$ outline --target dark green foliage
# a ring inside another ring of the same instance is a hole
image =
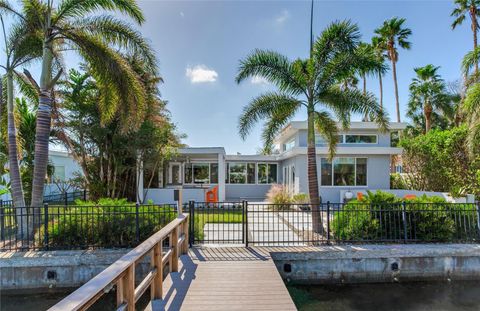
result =
[[[423,196],[412,200],[406,200],[389,193],[378,191],[374,193],[370,192],[361,200],[353,200],[343,207],[341,211],[335,212],[331,226],[334,239],[346,241],[379,240],[402,241],[406,236],[408,240],[421,242],[436,241],[441,242],[478,239],[477,218],[477,212],[474,204],[455,204],[447,203],[443,198]],[[406,223],[406,233],[404,228]]]
[[[137,241],[136,232],[136,209],[135,204],[127,202],[125,199],[102,199],[97,202],[89,201],[85,202],[77,200],[75,206],[70,208],[64,212],[63,208],[58,210],[58,217],[53,211],[53,219],[49,225],[49,247],[65,247],[70,248],[87,247],[131,247],[136,245],[143,241],[170,222],[176,218],[177,214],[175,210],[172,206],[160,206],[150,205],[140,206],[138,211],[139,237]]]

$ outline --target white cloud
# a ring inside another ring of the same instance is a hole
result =
[[[210,69],[206,66],[202,64],[201,65],[197,65],[192,67],[187,67],[186,70],[186,76],[190,79],[191,83],[195,83],[214,82],[217,80],[218,75],[216,71],[212,69]]]
[[[269,84],[269,81],[264,78],[260,76],[253,76],[250,81],[251,81],[252,84],[264,85]]]
[[[288,10],[284,9],[275,19],[275,20],[278,24],[282,24],[287,21],[290,17],[290,12]]]

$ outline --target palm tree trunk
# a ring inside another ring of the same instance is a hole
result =
[[[364,75],[362,75],[363,85],[363,95],[366,96],[367,92],[367,85],[366,76]],[[369,120],[369,118],[368,113],[365,113],[363,121],[368,122]]]
[[[380,106],[383,110],[383,86],[382,75],[379,71],[379,87],[380,95],[379,93],[380,101]]]
[[[52,103],[51,90],[51,79],[53,56],[50,46],[46,43],[44,43],[42,66],[42,71],[40,81],[40,90],[39,103],[37,113],[35,145],[35,150],[34,169],[32,187],[32,197],[31,206],[37,209],[35,214],[39,213],[43,202],[45,180],[47,172],[49,145],[49,139],[51,127],[51,107]]]
[[[432,111],[433,109],[431,105],[427,103],[425,103],[424,107],[425,125],[425,133],[427,133],[430,131],[431,127],[431,121]]]
[[[477,36],[478,26],[477,18],[476,13],[477,15],[476,9],[475,7],[471,7],[470,10],[470,15],[472,23],[472,26],[474,50],[476,49],[477,45]],[[475,71],[475,75],[477,75],[478,71],[478,61],[475,61],[475,65],[474,69]]]
[[[397,122],[401,122],[400,111],[399,103],[398,86],[396,68],[396,62],[392,60],[392,70],[394,82],[395,97],[396,101],[396,106]]]
[[[22,239],[26,237],[28,233],[28,225],[26,206],[20,172],[18,157],[17,137],[17,133],[15,124],[14,105],[13,78],[13,73],[10,69],[7,73],[7,100],[8,146],[9,167],[9,171],[11,186],[12,197],[15,208],[17,227],[17,233]]]
[[[314,116],[314,112],[312,108],[308,113],[308,139],[307,158],[308,178],[309,192],[310,202],[312,206],[312,228],[314,232],[318,233],[322,233],[323,231],[322,221],[320,215],[320,201],[317,170],[316,157],[315,137]]]

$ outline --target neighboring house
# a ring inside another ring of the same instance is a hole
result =
[[[57,186],[53,181],[54,180],[61,182],[67,181],[75,177],[77,173],[81,173],[81,169],[79,165],[67,151],[49,150],[49,164],[54,167],[54,173],[51,179],[46,183],[45,188],[45,195],[55,194],[60,192]],[[6,194],[2,196],[1,195],[0,199],[6,200],[10,200],[11,198],[10,194]],[[8,182],[9,178],[8,173],[4,177]]]
[[[307,122],[290,122],[275,139],[280,151],[275,155],[227,155],[223,147],[188,148],[180,149],[176,158],[166,163],[158,174],[156,188],[144,189],[145,199],[160,203],[173,202],[173,189],[182,189],[183,201],[193,200],[204,201],[206,190],[218,185],[220,201],[257,200],[264,200],[265,196],[272,184],[279,183],[284,184],[292,194],[299,193],[308,193],[307,162]],[[390,123],[388,132],[382,133],[376,124],[371,122],[352,122],[348,131],[340,133],[340,139],[333,162],[327,161],[328,148],[324,139],[318,134],[316,138],[318,177],[322,201],[341,202],[344,190],[389,189],[390,185],[391,156],[401,154],[402,148],[391,147],[390,131],[404,130],[406,123]]]

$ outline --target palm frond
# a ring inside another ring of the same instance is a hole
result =
[[[381,108],[373,94],[369,92],[365,95],[359,89],[351,89],[343,90],[338,87],[340,86],[333,86],[319,95],[316,100],[323,103],[328,107],[340,118],[345,115],[348,115],[352,113],[356,113],[362,115],[368,115],[373,121],[377,123],[382,131],[388,131],[388,117],[385,111]]]
[[[327,111],[322,111],[320,112],[315,112],[315,127],[316,131],[324,137],[328,143],[329,160],[332,161],[334,156],[336,152],[336,147],[339,141],[338,129],[336,123]]]
[[[278,87],[280,91],[295,95],[305,93],[305,85],[302,85],[296,78],[292,63],[284,56],[276,52],[265,50],[259,50],[257,49],[240,62],[237,75],[235,79],[237,83],[240,83],[246,79],[258,76],[264,78]]]
[[[255,98],[246,106],[244,108],[239,120],[238,128],[240,136],[244,139],[250,132],[254,125],[263,119],[268,119],[275,115],[278,118],[283,115],[285,119],[289,119],[301,106],[301,102],[292,96],[280,93],[270,92],[261,95]],[[273,128],[273,123],[270,128]]]
[[[84,18],[86,14],[101,10],[112,11],[118,11],[130,17],[139,24],[143,23],[145,19],[140,8],[135,0],[64,0],[59,3],[57,11],[58,13],[54,16],[53,21],[56,25],[57,22],[67,18]]]
[[[130,24],[125,22],[110,15],[104,15],[100,16],[96,16],[80,19],[72,23],[73,27],[81,29],[93,36],[97,36],[108,43],[121,47],[128,53],[130,53],[140,57],[143,63],[151,73],[156,74],[157,66],[157,60],[152,47],[138,31],[134,30]]]

